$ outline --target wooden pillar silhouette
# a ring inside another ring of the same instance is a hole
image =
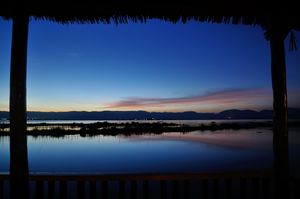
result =
[[[286,70],[285,51],[284,40],[288,31],[284,24],[284,20],[279,13],[275,13],[270,16],[269,27],[270,44],[271,54],[272,85],[273,89],[273,144],[274,164],[274,168],[275,198],[289,198],[288,184],[289,170],[288,138],[288,124],[287,101],[286,76]]]
[[[23,16],[13,17],[12,49],[11,47],[11,59],[10,82],[10,124],[11,132],[15,132],[24,133],[26,129],[26,78],[27,53],[28,28],[29,21],[28,17]]]
[[[29,197],[28,190],[28,160],[27,151],[26,114],[26,75],[27,53],[28,28],[29,20],[28,16],[15,16],[13,19],[12,44],[11,51],[11,60],[10,83],[10,195],[12,199],[21,198],[27,199]]]

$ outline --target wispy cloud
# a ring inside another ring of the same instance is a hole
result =
[[[272,94],[270,89],[258,88],[252,88],[250,89],[230,89],[213,92],[208,93],[200,95],[188,96],[181,97],[175,98],[129,98],[115,102],[106,104],[105,108],[112,109],[144,109],[156,107],[162,107],[172,105],[183,105],[196,104],[201,105],[210,104],[210,105],[214,104],[219,106],[224,104],[224,106],[229,105],[240,104],[244,102],[255,101],[262,101],[260,100],[268,101],[272,98]]]

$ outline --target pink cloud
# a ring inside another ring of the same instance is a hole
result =
[[[203,105],[207,104],[226,105],[232,105],[236,103],[240,104],[244,102],[255,101],[259,100],[270,101],[272,98],[272,93],[270,89],[254,88],[256,89],[229,89],[220,91],[212,92],[201,95],[189,96],[174,98],[129,98],[115,102],[106,104],[105,108],[120,109],[144,109],[156,107],[163,107],[169,105],[179,105],[196,104]]]

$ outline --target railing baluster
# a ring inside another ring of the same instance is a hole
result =
[[[241,178],[240,181],[240,198],[244,198],[243,199],[247,198],[247,182],[246,178]]]
[[[54,199],[55,197],[55,181],[51,180],[52,181],[48,181],[48,199]]]
[[[165,199],[167,196],[167,190],[166,181],[165,180],[161,180],[160,183],[160,187],[161,199]]]
[[[173,194],[172,192],[173,196],[172,194],[173,197],[171,198],[176,199],[178,199],[179,189],[179,187],[178,180],[174,180],[173,183]]]
[[[0,198],[4,198],[4,186],[3,188],[4,184],[4,180],[0,179]]]
[[[190,184],[189,180],[184,180],[183,189],[184,198],[186,199],[190,198]]]
[[[213,179],[213,198],[215,199],[219,199],[219,179]]]
[[[132,182],[131,180],[131,197],[132,199],[136,199],[137,197],[137,181],[133,180]]]
[[[119,198],[121,199],[125,199],[125,180],[124,182],[123,180],[119,182]]]
[[[254,199],[258,199],[259,197],[259,180],[256,176],[255,178],[252,178],[252,193],[253,193],[252,195]]]
[[[96,181],[90,181],[89,187],[90,193],[90,199],[96,199],[97,186]]]
[[[144,180],[143,183],[143,199],[148,199],[149,198],[149,194],[148,196],[149,192],[149,182],[146,180]]]
[[[262,179],[262,186],[263,198],[266,199],[267,199],[271,197],[270,194],[270,178],[268,177],[266,177]]]
[[[232,183],[231,179],[225,179],[225,198],[227,199],[231,199],[232,197]]]
[[[104,180],[104,181],[101,182],[101,199],[107,199],[108,197],[108,182]]]
[[[62,179],[59,183],[59,195],[61,199],[66,199],[67,197],[67,181],[63,180]]]
[[[294,197],[295,199],[298,198],[296,199],[300,198],[300,179],[295,179],[294,182]]]
[[[39,180],[37,181],[36,182],[36,198],[40,199],[44,198],[44,181],[40,180]]]
[[[77,189],[78,199],[84,199],[85,197],[85,182],[81,180],[77,182]]]
[[[207,199],[208,199],[208,181],[209,180],[206,179],[202,180],[202,197],[200,198]]]
[[[110,186],[110,181],[119,181],[119,194],[113,194],[121,199],[128,197],[134,199],[141,197],[145,199],[150,198],[152,194],[148,184],[153,181],[160,183],[158,189],[161,193],[155,195],[159,198],[172,198],[176,199],[183,197],[187,199],[193,197],[197,190],[194,190],[194,185],[198,184],[193,184],[194,180],[199,180],[201,186],[198,193],[202,199],[215,198],[224,198],[228,199],[233,197],[239,197],[244,199],[257,198],[271,198],[273,189],[273,181],[271,181],[271,173],[229,173],[215,174],[210,174],[146,174],[96,175],[92,176],[76,175],[30,175],[28,179],[36,184],[33,195],[38,199],[43,198],[51,199],[58,198],[66,198],[70,193],[69,188],[73,188],[73,180],[75,183],[76,193],[72,193],[69,197],[73,195],[80,199],[88,197],[92,199],[98,198],[106,199],[111,196],[109,192],[118,187]],[[4,181],[9,179],[9,175],[0,175],[0,199],[7,195]],[[291,197],[299,198],[299,181],[294,180],[291,184],[290,189]],[[236,181],[240,181],[240,186],[235,187]],[[101,181],[101,189],[98,185],[98,180]],[[126,182],[130,182],[128,187],[126,187]],[[158,188],[156,184],[155,190]]]

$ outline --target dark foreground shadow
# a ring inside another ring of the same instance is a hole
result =
[[[181,199],[231,199],[237,199],[241,198],[252,199],[268,199],[275,197],[274,182],[274,177],[271,172],[240,172],[199,173],[183,173],[179,174],[169,173],[135,174],[95,174],[91,175],[69,174],[39,174],[29,175],[30,185],[29,194],[30,198],[45,199],[43,198],[54,199],[52,198],[61,199],[94,199],[98,198],[105,199]],[[295,179],[290,179],[289,187],[289,199],[295,199],[300,197],[300,181]],[[15,196],[21,192],[20,186],[16,194],[12,193]],[[0,174],[0,182],[6,177]],[[19,198],[26,198],[24,197],[19,195]]]

